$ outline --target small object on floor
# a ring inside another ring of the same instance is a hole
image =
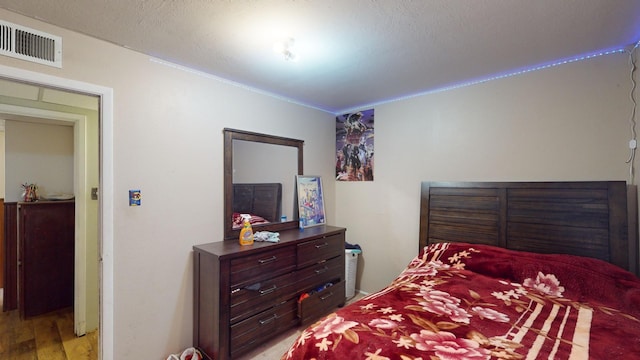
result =
[[[172,354],[167,357],[167,360],[202,360],[203,358],[201,353],[196,349],[192,347],[185,349],[181,354]]]

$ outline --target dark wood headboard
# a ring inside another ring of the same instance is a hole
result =
[[[281,212],[282,190],[282,185],[279,183],[252,183],[242,184],[238,183],[233,185],[233,212],[245,214],[253,214],[258,215],[271,222],[276,222],[280,221]]]
[[[639,275],[637,223],[637,195],[635,186],[629,186],[623,181],[598,181],[594,182],[423,182],[421,193],[420,232],[420,250],[428,244],[442,242],[463,242],[487,244],[511,249],[541,253],[562,253],[596,258],[607,261]]]

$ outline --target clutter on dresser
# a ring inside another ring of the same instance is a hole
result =
[[[279,236],[280,234],[277,232],[261,231],[254,233],[254,240],[256,241],[273,242],[275,243],[280,241]]]
[[[239,240],[239,244],[242,245],[249,245],[253,244],[254,240],[254,236],[252,228],[250,221],[252,217],[248,214],[242,214],[243,222],[243,227],[241,231],[240,230]]]

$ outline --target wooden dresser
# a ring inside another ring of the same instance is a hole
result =
[[[318,226],[301,230],[296,229],[280,231],[280,243],[257,242],[248,246],[240,246],[237,241],[225,241],[194,246],[194,345],[202,351],[211,359],[222,360],[236,358],[286,330],[301,324],[308,324],[345,303],[345,255],[344,246],[346,229],[332,226]],[[299,302],[300,296],[310,292],[310,296]]]

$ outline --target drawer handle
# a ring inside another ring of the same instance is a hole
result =
[[[314,246],[318,249],[319,249],[323,248],[329,245],[326,241],[325,243],[316,245]]]
[[[259,321],[260,325],[265,325],[271,322],[272,322],[278,318],[277,314],[274,314],[273,316],[267,319],[261,320]]]
[[[329,292],[331,293],[325,295],[325,296],[320,297],[321,300],[323,301],[333,296],[333,292]]]
[[[259,291],[261,296],[264,295],[268,294],[276,290],[278,286],[274,285],[273,286],[267,289]]]
[[[327,266],[324,267],[324,268],[316,270],[315,271],[316,274],[321,274],[329,270]]]
[[[264,264],[272,262],[276,260],[277,259],[276,256],[273,256],[267,259],[259,259],[258,261],[261,265]]]

